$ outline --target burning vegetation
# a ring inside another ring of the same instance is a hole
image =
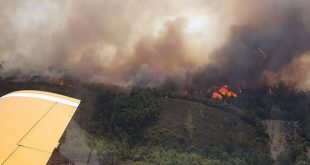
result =
[[[66,78],[56,79],[52,82],[41,82],[31,79],[17,82],[14,78],[1,78],[0,83],[0,93],[4,94],[19,89],[37,89],[55,92],[72,96],[78,96],[83,100],[79,110],[74,118],[87,133],[92,145],[88,147],[95,151],[91,153],[81,150],[78,145],[60,144],[61,149],[56,152],[62,152],[68,145],[72,148],[68,151],[78,155],[79,159],[75,157],[67,157],[72,161],[80,161],[83,157],[87,163],[90,154],[98,159],[88,161],[98,161],[102,164],[114,164],[121,161],[164,162],[170,164],[177,159],[190,165],[194,159],[200,163],[214,161],[224,165],[228,165],[236,161],[240,164],[274,165],[269,153],[268,137],[261,122],[265,119],[278,119],[300,121],[296,126],[299,130],[288,141],[288,145],[295,145],[293,150],[285,150],[290,158],[290,162],[302,161],[297,156],[302,157],[305,142],[310,140],[310,135],[307,131],[310,127],[310,113],[308,109],[310,103],[308,94],[297,90],[291,86],[280,83],[273,86],[263,86],[259,88],[244,88],[237,93],[229,85],[217,86],[207,89],[196,90],[189,88],[174,91],[167,94],[167,90],[135,87],[126,88],[117,86],[91,83],[85,83],[72,79]],[[106,147],[115,149],[107,154]],[[192,146],[193,150],[189,155],[187,148]],[[51,160],[56,159],[60,154],[54,155]],[[153,156],[160,151],[161,157]],[[228,153],[223,158],[222,153]],[[268,93],[271,88],[273,94]]]
[[[237,97],[237,93],[234,92],[229,89],[228,85],[225,85],[221,87],[216,86],[212,88],[215,90],[212,94],[212,99],[219,100],[223,100],[225,98],[235,98]]]
[[[125,160],[129,162],[163,164],[174,164],[178,161],[193,165],[192,159],[201,164],[238,164],[273,165],[277,160],[273,161],[268,154],[268,138],[262,125],[262,119],[276,119],[298,121],[298,126],[301,130],[291,143],[299,146],[290,146],[282,156],[288,159],[290,164],[295,164],[301,159],[310,164],[303,154],[310,141],[310,111],[309,94],[306,90],[310,90],[310,23],[309,0],[294,1],[272,0],[251,1],[237,0],[233,1],[217,0],[168,1],[164,0],[143,1],[105,0],[72,1],[38,0],[0,1],[0,85],[2,94],[18,89],[44,89],[83,97],[81,113],[77,119],[95,140],[91,143],[102,161],[101,164],[117,164]],[[240,133],[229,128],[240,125],[248,129]],[[219,130],[227,131],[219,136]],[[209,109],[217,110],[210,113]],[[209,144],[214,141],[219,143]]]
[[[257,2],[237,0],[233,2],[204,0],[194,0],[190,2],[183,0],[178,0],[178,7],[173,7],[175,2],[161,0],[152,2],[152,11],[148,3],[133,2],[128,6],[123,0],[105,1],[91,0],[86,2],[82,1],[73,1],[67,2],[48,0],[39,3],[35,0],[2,2],[0,6],[1,27],[0,31],[3,36],[0,41],[0,69],[8,74],[13,75],[18,72],[28,75],[34,74],[38,75],[59,76],[59,72],[52,71],[46,68],[60,68],[81,81],[101,82],[122,85],[128,85],[148,87],[159,87],[169,79],[183,88],[188,86],[200,89],[213,84],[228,84],[234,88],[240,88],[253,87],[268,83],[272,84],[272,79],[289,81],[293,80],[303,89],[309,89],[309,71],[310,29],[308,1],[276,1],[264,0]],[[117,16],[113,13],[120,7],[121,11]],[[253,3],[259,4],[253,9]],[[32,16],[40,14],[40,18]]]
[[[58,82],[59,87],[60,86],[64,86],[64,80],[62,79],[61,78]]]

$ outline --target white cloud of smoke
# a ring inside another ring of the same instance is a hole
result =
[[[0,61],[4,61],[4,67],[9,72],[17,69],[26,74],[47,74],[47,70],[53,68],[67,71],[72,75],[85,81],[102,81],[110,83],[151,86],[157,86],[163,83],[168,78],[174,79],[178,84],[189,84],[201,86],[218,83],[233,83],[244,86],[262,81],[267,72],[277,74],[287,67],[297,66],[298,58],[310,58],[306,55],[310,48],[310,15],[309,10],[310,2],[306,0],[289,1],[277,0],[248,1],[236,0],[230,1],[194,0],[190,1],[184,0],[173,1],[157,0],[87,0],[70,0],[66,1],[58,0],[9,0],[11,1],[0,1]],[[303,88],[308,88],[309,75],[295,78]],[[301,71],[296,67],[295,71],[286,74],[293,74],[297,72],[307,72],[310,68],[306,66]],[[296,61],[294,65],[289,63]]]

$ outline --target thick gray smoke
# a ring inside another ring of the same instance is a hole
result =
[[[301,78],[309,78],[310,66],[304,68],[300,70],[296,69],[293,72],[293,68],[298,68],[298,65],[302,65],[303,63],[295,64],[295,67],[291,68],[289,75],[280,75],[285,68],[293,61],[303,56],[309,65],[309,61],[310,41],[310,30],[303,18],[302,11],[300,8],[291,7],[293,8],[288,8],[281,12],[281,17],[277,18],[277,15],[270,15],[276,22],[270,25],[263,24],[252,26],[250,24],[240,26],[232,27],[230,36],[224,45],[215,51],[211,58],[213,59],[213,63],[206,66],[204,70],[200,71],[194,82],[201,85],[206,84],[211,85],[209,84],[225,83],[240,87],[256,85],[266,82],[273,76],[278,75],[280,80],[285,80],[286,77],[295,75],[295,80],[301,81]],[[294,81],[292,78],[290,81]]]
[[[267,0],[255,1],[234,0],[230,1],[222,0],[177,0],[173,1],[159,0],[90,0],[86,1],[80,0],[12,0],[0,2],[0,70],[1,76],[16,74],[29,76],[38,75],[53,77],[59,77],[67,73],[84,81],[95,81],[128,85],[136,85],[156,87],[170,80],[180,86],[190,85],[198,87],[227,83],[237,87],[249,86],[264,83],[272,83],[278,79],[282,79],[286,81],[296,81],[300,88],[309,89],[309,63],[310,10],[310,2],[306,0],[291,1],[287,0]]]

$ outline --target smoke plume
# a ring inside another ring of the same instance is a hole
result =
[[[273,83],[278,79],[286,81],[294,81],[300,88],[309,89],[310,13],[310,2],[306,0],[289,1],[285,0],[273,0],[249,1],[235,0],[231,1],[195,0],[190,1],[182,0],[175,1],[155,0],[87,0],[70,0],[66,1],[58,0],[11,0],[0,2],[0,64],[5,72],[1,72],[2,76],[6,74],[14,74],[52,76],[60,76],[64,72],[84,81],[94,81],[112,83],[124,85],[137,85],[155,87],[171,80],[179,86],[188,86],[203,87],[219,84],[229,84],[236,87],[254,86],[265,83]]]

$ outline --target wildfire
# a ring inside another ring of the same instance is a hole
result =
[[[269,95],[272,96],[273,94],[272,88],[269,88]]]
[[[188,90],[186,89],[182,89],[181,91],[181,95],[185,96],[189,94]]]
[[[231,98],[231,97],[235,98],[237,97],[237,93],[234,92],[229,89],[228,85],[224,85],[223,87],[214,87],[215,91],[212,94],[212,98],[216,100],[221,100],[226,97],[227,98]]]
[[[223,98],[223,97],[220,93],[216,92],[213,92],[212,94],[212,98],[218,100],[222,100]]]
[[[62,80],[59,80],[58,84],[59,86],[63,86],[64,84],[64,80],[60,79]]]

